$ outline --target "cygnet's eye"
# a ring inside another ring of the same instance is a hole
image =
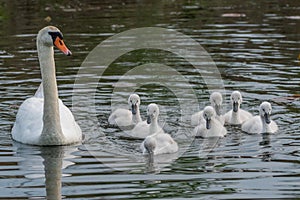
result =
[[[263,107],[262,111],[265,112],[265,109]]]

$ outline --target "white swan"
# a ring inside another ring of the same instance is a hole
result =
[[[135,126],[132,130],[128,132],[128,136],[129,135],[134,138],[144,139],[148,136],[153,134],[154,133],[158,130],[161,130],[162,132],[162,128],[158,125],[158,119],[159,109],[157,105],[155,106],[153,106],[150,104],[147,109],[147,120],[139,122]],[[157,118],[156,116],[152,121],[149,113],[156,114],[157,114]]]
[[[216,119],[216,113],[213,107],[211,106],[206,106],[203,111],[203,118],[205,119],[205,123],[202,123],[194,128],[194,135],[198,137],[208,138],[209,137],[224,137],[227,133],[227,131],[225,127],[221,124],[219,120]]]
[[[246,121],[242,124],[242,129],[244,132],[251,133],[275,133],[278,129],[278,127],[275,121],[271,120],[270,117],[272,109],[271,104],[268,102],[263,102],[260,106],[259,112],[259,116],[255,116]]]
[[[120,127],[124,127],[134,125],[141,121],[140,111],[139,109],[140,103],[140,99],[139,95],[135,94],[131,94],[128,99],[128,104],[131,111],[126,109],[120,108],[117,109],[113,112],[112,112],[108,119],[109,124],[114,125],[116,125]]]
[[[65,45],[62,39],[62,33],[55,27],[49,26],[40,30],[37,37],[37,48],[38,54],[42,77],[42,83],[34,96],[24,101],[21,105],[16,116],[16,120],[12,129],[12,138],[17,141],[22,143],[34,145],[67,145],[82,142],[82,133],[71,112],[62,102],[58,97],[55,69],[54,54],[53,46],[55,46],[61,50],[65,55],[71,55],[71,53]]]
[[[231,95],[231,97],[232,109],[229,111],[224,115],[225,121],[225,123],[230,124],[238,125],[241,124],[248,119],[252,117],[252,114],[240,108],[240,106],[242,102],[242,96],[240,92],[238,91],[233,91]]]
[[[215,109],[217,116],[216,114],[216,118],[223,124],[225,123],[224,115],[223,117],[221,110],[223,98],[222,99],[222,94],[219,92],[213,92],[210,96],[210,100],[211,106]],[[196,126],[200,124],[201,123],[205,123],[205,121],[203,117],[203,110],[192,115],[191,120],[191,124],[192,126]]]
[[[147,113],[148,116],[147,121],[149,124],[150,122],[149,131],[152,135],[147,136],[141,145],[141,149],[143,153],[144,154],[157,155],[159,154],[174,153],[178,151],[178,146],[177,144],[170,135],[165,133],[162,129],[162,128],[158,126],[158,121],[159,109],[157,105],[152,103],[148,106]]]

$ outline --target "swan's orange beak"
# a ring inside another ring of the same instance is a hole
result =
[[[57,36],[54,42],[54,45],[66,55],[68,56],[72,55],[71,51],[67,48],[63,41],[63,40],[58,37]]]

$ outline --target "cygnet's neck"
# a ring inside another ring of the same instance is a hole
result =
[[[53,145],[59,145],[63,144],[65,138],[64,138],[61,127],[60,120],[58,100],[58,93],[56,79],[56,75],[54,57],[54,52],[53,47],[43,45],[37,42],[38,54],[40,64],[42,79],[43,88],[44,96],[43,121],[43,128],[42,133],[40,137],[40,144]]]
[[[158,132],[159,129],[157,117],[153,117],[155,118],[151,118],[151,121],[149,129],[150,134],[154,134],[154,133]]]
[[[240,122],[240,108],[238,108],[237,112],[234,112],[232,109],[232,117],[231,122],[235,124],[239,124]]]
[[[264,118],[264,116],[259,116],[261,117],[262,125],[262,133],[268,133],[272,131],[271,128],[270,124],[272,123],[268,124],[267,124]]]
[[[136,112],[136,114],[132,115],[132,121],[134,124],[138,124],[137,123],[142,121],[140,114],[139,105],[137,105]]]

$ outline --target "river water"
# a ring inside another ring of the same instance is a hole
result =
[[[300,2],[292,0],[276,1],[243,1],[239,0],[221,1],[100,1],[64,1],[60,3],[50,0],[45,2],[31,1],[1,1],[0,6],[0,66],[0,178],[0,198],[61,199],[179,199],[187,198],[201,199],[300,198],[300,130],[300,72],[298,56],[300,52]],[[42,147],[23,145],[13,141],[10,134],[19,105],[34,94],[41,81],[35,42],[37,31],[47,25],[56,25],[64,34],[64,41],[73,53],[70,58],[57,51],[55,55],[59,96],[67,106],[71,108],[85,135],[84,144],[64,147]],[[224,96],[224,112],[230,109],[230,93],[235,90],[241,91],[243,98],[242,108],[256,115],[261,101],[269,101],[273,108],[272,119],[278,123],[279,131],[275,134],[250,135],[241,131],[240,126],[226,126],[228,133],[226,138],[206,140],[192,137],[189,115],[209,104],[208,100],[211,89],[221,90]],[[139,151],[140,140],[134,140],[122,137],[126,131],[108,125],[107,119],[112,109],[119,106],[126,108],[126,101],[133,89],[142,97],[141,113],[144,120],[148,103],[158,103],[161,109],[160,122],[166,132],[170,133],[179,144],[180,151],[175,154],[156,156],[153,161]],[[183,53],[196,44],[202,47],[211,66],[197,71],[197,60],[192,51],[188,56]],[[86,58],[99,43],[105,51],[97,59],[96,65],[87,65]],[[155,35],[133,44],[131,39],[146,35],[145,26],[156,32],[169,31],[162,38]],[[98,64],[111,61],[109,67]],[[173,42],[172,34],[179,34]],[[188,62],[191,57],[196,63]],[[129,48],[122,53],[121,48]]]

